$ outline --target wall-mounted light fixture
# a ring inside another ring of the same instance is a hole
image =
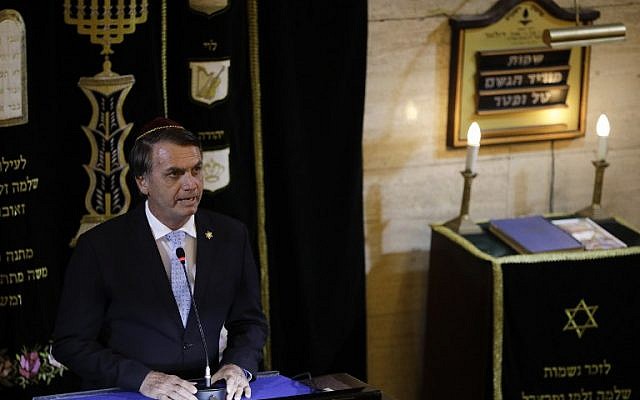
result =
[[[626,36],[626,29],[625,25],[621,23],[617,23],[598,25],[581,25],[579,17],[580,13],[578,0],[574,0],[574,5],[576,20],[576,26],[564,28],[546,29],[543,32],[543,40],[548,47],[555,48],[566,48],[584,46],[590,46],[590,45],[624,40]]]
[[[562,48],[586,46],[608,42],[624,40],[626,35],[626,28],[624,24],[620,23],[613,23],[611,24],[569,27],[567,28],[545,29],[543,33],[543,40],[550,48]]]

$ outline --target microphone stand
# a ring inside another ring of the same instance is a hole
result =
[[[186,265],[186,258],[184,249],[180,247],[176,249],[176,255],[182,266],[191,299],[191,303],[194,308],[194,310],[205,355],[205,361],[206,363],[204,379],[204,388],[198,388],[198,393],[196,393],[196,397],[200,400],[224,400],[224,395],[225,389],[217,387],[211,388],[211,375],[206,340],[198,309],[189,280]]]

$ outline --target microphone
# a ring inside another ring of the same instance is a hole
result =
[[[199,400],[223,400],[224,396],[224,389],[220,388],[211,388],[211,376],[207,346],[202,323],[201,322],[198,309],[189,280],[186,267],[186,256],[183,247],[176,248],[176,255],[182,266],[194,310],[205,355],[205,361],[206,363],[204,379],[204,389],[198,389],[198,393],[196,395]]]

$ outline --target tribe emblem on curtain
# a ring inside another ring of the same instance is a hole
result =
[[[228,93],[229,79],[230,60],[226,59],[218,61],[203,61],[197,62],[193,61],[189,63],[191,74],[191,90],[190,94],[192,100],[210,106],[219,101],[226,99]]]
[[[225,10],[228,6],[228,0],[189,0],[189,5],[192,10],[210,17],[216,14]]]

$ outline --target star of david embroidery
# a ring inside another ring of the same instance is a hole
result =
[[[566,325],[564,326],[563,331],[569,331],[574,330],[578,336],[578,338],[581,338],[585,330],[589,328],[599,328],[594,318],[594,315],[598,308],[598,306],[588,306],[582,298],[575,308],[566,308],[565,313],[569,319]]]

